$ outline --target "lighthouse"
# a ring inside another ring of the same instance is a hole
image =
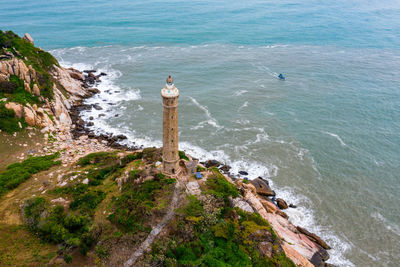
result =
[[[179,153],[178,150],[178,106],[179,90],[174,86],[173,80],[171,76],[169,76],[166,85],[161,89],[161,93],[163,105],[163,147],[162,151],[163,165],[163,170],[164,174],[174,176],[177,174],[178,170]]]

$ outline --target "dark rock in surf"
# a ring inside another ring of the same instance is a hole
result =
[[[219,161],[215,160],[209,160],[204,163],[206,164],[204,164],[206,168],[215,167],[217,167],[221,165],[221,163]]]
[[[239,174],[242,175],[248,175],[248,172],[244,171],[239,171]]]
[[[322,248],[327,249],[331,249],[331,247],[330,246],[326,244],[326,242],[322,240],[319,236],[313,233],[312,233],[305,229],[299,226],[296,226],[296,229],[301,233],[307,236],[314,242],[322,247]]]
[[[278,198],[276,199],[277,205],[280,209],[287,209],[288,207],[287,203],[286,202],[286,201],[281,198]]]
[[[252,184],[255,186],[257,194],[268,197],[277,195],[275,193],[270,187],[267,181],[266,181],[260,177],[257,178],[251,181],[251,185]]]

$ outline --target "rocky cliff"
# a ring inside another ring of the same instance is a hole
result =
[[[79,71],[72,69],[66,69],[60,66],[55,58],[48,53],[34,46],[32,37],[21,38],[11,32],[0,32],[0,106],[13,111],[9,117],[15,117],[19,119],[13,121],[19,125],[0,124],[0,129],[5,131],[12,132],[19,128],[21,129],[26,125],[41,128],[45,131],[53,131],[57,129],[69,133],[72,122],[69,113],[71,106],[78,104],[83,98],[91,96],[95,90],[88,88],[87,77]]]

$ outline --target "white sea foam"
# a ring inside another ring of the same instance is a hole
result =
[[[346,145],[340,137],[341,136],[339,136],[336,134],[328,132],[323,132],[325,131],[321,132],[329,135],[335,138],[339,141],[342,146],[346,146]]]
[[[240,90],[235,92],[235,96],[240,96],[248,92],[247,90]]]
[[[244,103],[244,104],[238,108],[238,112],[242,110],[244,108],[248,106],[248,101],[247,101],[245,102]]]
[[[199,109],[203,110],[205,114],[208,119],[208,120],[201,122],[198,125],[199,127],[204,126],[204,123],[207,123],[212,126],[219,129],[223,128],[224,127],[219,125],[217,120],[213,117],[207,107],[198,103],[198,102],[195,98],[188,96],[188,97]]]

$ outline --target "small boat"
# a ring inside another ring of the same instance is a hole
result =
[[[278,78],[282,80],[283,80],[287,79],[282,75],[284,74],[279,74]]]

